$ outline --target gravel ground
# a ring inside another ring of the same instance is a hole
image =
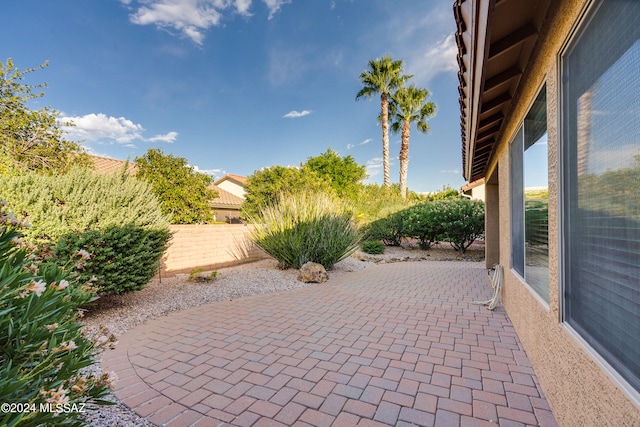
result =
[[[188,281],[187,275],[154,280],[143,290],[125,295],[102,297],[88,309],[83,322],[89,330],[97,330],[100,326],[104,326],[117,336],[138,325],[158,317],[180,310],[220,301],[230,300],[245,296],[291,290],[316,285],[303,283],[297,280],[297,270],[280,270],[276,261],[268,259],[252,263],[219,270],[215,281],[208,283],[193,283]],[[428,251],[418,250],[414,242],[408,242],[401,247],[387,247],[383,255],[370,255],[358,252],[337,264],[328,273],[331,280],[379,263],[441,260],[458,261],[480,261],[484,259],[484,246],[482,242],[474,243],[464,255],[454,251],[447,245],[437,245]],[[109,396],[108,400],[114,401],[116,405],[99,407],[96,411],[87,413],[87,418],[92,426],[103,427],[111,426],[124,427],[153,426],[153,424],[138,416],[113,396]],[[92,368],[97,373],[101,369],[97,362]]]

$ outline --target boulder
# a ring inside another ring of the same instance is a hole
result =
[[[307,262],[299,269],[298,280],[307,283],[322,283],[328,280],[328,275],[324,267],[320,264],[312,262]]]

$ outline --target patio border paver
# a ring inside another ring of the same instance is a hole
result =
[[[285,292],[241,298],[177,312],[136,327],[122,336],[118,348],[103,354],[102,369],[115,372],[120,378],[114,394],[124,403],[141,416],[158,425],[404,425],[451,426],[528,425],[553,426],[557,425],[512,325],[502,306],[492,312],[471,302],[488,298],[492,292],[482,263],[424,261],[378,265],[317,286]]]

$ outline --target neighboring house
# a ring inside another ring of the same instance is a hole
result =
[[[504,269],[502,301],[531,362],[558,423],[568,426],[640,426],[640,194],[638,180],[640,169],[640,0],[457,0],[454,4],[458,56],[464,178],[469,182],[485,179],[487,267],[499,263]]]
[[[211,208],[214,210],[214,221],[232,223],[240,223],[240,207],[244,199],[236,194],[244,194],[244,189],[243,185],[247,178],[237,175],[228,174],[216,182],[223,182],[222,186],[212,184],[209,188],[218,192],[218,197],[210,201]],[[125,165],[126,161],[100,156],[90,155],[95,171],[100,174],[107,175],[121,172]],[[128,173],[133,175],[138,171],[135,162],[128,162],[126,169]]]
[[[244,200],[245,191],[244,189],[247,178],[243,176],[231,174],[227,174],[221,178],[213,183],[217,187],[222,189]]]
[[[463,194],[471,199],[476,200],[480,200],[485,201],[485,186],[484,177],[475,181],[466,184],[460,189]]]
[[[245,200],[214,184],[213,184],[208,187],[214,190],[218,193],[218,197],[210,201],[210,205],[215,212],[215,216],[214,220],[219,222],[236,223],[241,223],[240,216],[240,207]]]

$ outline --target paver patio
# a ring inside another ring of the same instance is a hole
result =
[[[386,425],[409,426],[521,426],[528,425],[553,426],[557,424],[542,393],[533,370],[502,306],[492,312],[470,302],[489,299],[492,292],[485,268],[481,263],[426,261],[378,265],[317,286],[287,292],[239,298],[178,312],[146,323],[122,335],[118,348],[103,355],[103,370],[116,372],[119,378],[115,394],[125,404],[154,424],[172,426],[206,426],[229,425],[254,426],[306,425],[321,426],[367,426]]]

